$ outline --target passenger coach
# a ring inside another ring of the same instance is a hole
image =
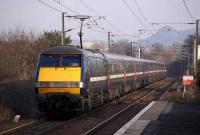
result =
[[[161,79],[166,76],[166,69],[165,64],[149,60],[142,59],[138,59],[133,57],[115,54],[103,53],[99,51],[93,50],[89,50],[81,49],[71,46],[58,46],[56,47],[50,48],[41,53],[38,63],[36,74],[36,83],[35,88],[37,95],[39,106],[40,111],[51,113],[58,112],[67,112],[70,110],[78,110],[87,111],[104,103],[119,97],[135,89],[143,87],[148,84]]]

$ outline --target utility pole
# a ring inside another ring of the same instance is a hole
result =
[[[133,56],[133,42],[129,42],[131,43],[131,56]]]
[[[199,44],[198,40],[199,36],[198,35],[198,28],[199,20],[196,20],[196,47],[195,45],[196,52],[195,50],[196,54],[195,58],[196,60],[196,72],[195,70],[196,74],[195,75],[197,79],[198,73],[198,42]]]
[[[187,75],[191,74],[190,73],[189,66],[190,61],[189,63],[189,57],[190,59],[189,54],[187,58],[188,58],[188,64],[187,71]]]
[[[65,31],[64,21],[65,13],[63,11],[62,16],[62,34],[61,39],[62,37],[61,45],[64,45]]]
[[[78,33],[80,38],[80,46],[82,50],[83,48],[82,39],[83,31],[82,33],[83,23],[85,20],[90,18],[90,16],[78,15],[80,16],[75,16],[75,18],[80,20],[81,22],[80,32]]]
[[[111,42],[110,44],[111,41],[110,40],[111,32],[108,32],[108,52],[111,53]]]
[[[196,44],[197,46],[196,40],[196,36],[195,36],[193,44],[193,63],[194,73],[194,77],[196,77]]]
[[[80,38],[80,46],[82,50],[83,48],[82,39],[83,31],[82,33],[83,23],[85,20],[90,18],[90,16],[76,16],[75,18],[80,20],[81,22],[80,32],[78,34]]]
[[[194,51],[193,55],[194,69],[194,75],[196,79],[197,82],[197,78],[198,74],[197,76],[198,72],[198,37],[199,39],[198,32],[198,26],[199,20],[196,20],[196,34],[193,46],[193,51]]]
[[[79,19],[81,21],[80,32],[78,34],[80,38],[80,45],[81,49],[83,49],[82,38],[83,32],[82,31],[83,27],[83,23],[86,19],[90,19],[91,17],[92,16],[82,15],[77,15],[73,16],[65,16],[69,18]]]
[[[198,86],[198,80],[199,82],[198,77],[198,47],[199,41],[198,40],[199,36],[198,31],[198,25],[200,20],[196,20],[196,39],[195,52],[195,73],[196,83]]]
[[[80,38],[80,44],[82,50],[83,48],[82,42],[82,38],[83,32],[82,34],[83,21],[86,19],[81,19],[80,18],[81,22],[80,32],[78,33]]]

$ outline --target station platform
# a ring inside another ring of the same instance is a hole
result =
[[[116,132],[115,135],[200,135],[200,104],[184,103],[176,103],[164,101],[153,101],[146,107],[141,111],[127,123]]]

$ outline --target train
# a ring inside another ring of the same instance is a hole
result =
[[[122,96],[135,90],[151,83],[162,79],[166,77],[167,70],[165,64],[158,62],[150,60],[144,59],[139,59],[134,57],[116,54],[109,53],[105,53],[98,50],[81,49],[77,47],[73,46],[63,45],[59,45],[61,46],[52,47],[45,50],[40,54],[38,61],[36,72],[36,77],[35,88],[39,109],[42,112],[52,113],[61,112],[68,112],[73,110],[86,112],[106,103],[113,100],[117,99]]]

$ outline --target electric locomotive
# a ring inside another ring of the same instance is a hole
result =
[[[114,54],[104,53],[97,50],[92,50],[82,49],[72,46],[57,46],[55,47],[49,48],[42,52],[40,55],[36,72],[36,81],[35,88],[37,95],[37,99],[39,106],[39,110],[43,112],[53,113],[56,112],[67,112],[71,110],[76,110],[87,111],[104,103],[117,98],[133,90],[144,86],[150,83],[161,79],[165,77],[167,71],[165,65],[161,63],[149,60],[133,58],[133,57]]]

